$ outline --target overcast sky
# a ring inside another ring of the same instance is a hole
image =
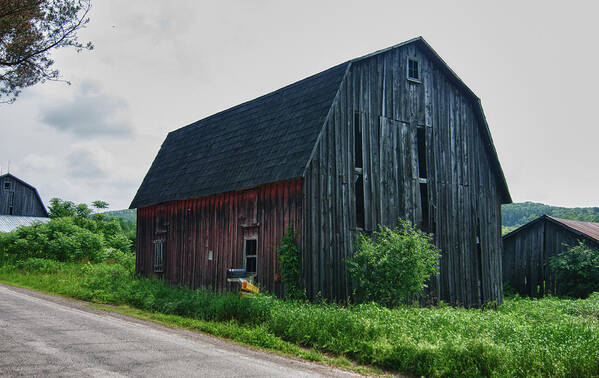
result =
[[[54,54],[56,65],[72,84],[46,83],[25,90],[14,105],[0,105],[0,165],[5,173],[9,159],[12,173],[37,187],[46,204],[52,196],[86,203],[98,199],[108,201],[113,209],[127,208],[168,132],[224,109],[266,93],[350,59],[422,35],[482,101],[494,141],[514,202],[531,201],[563,206],[599,206],[599,127],[594,112],[598,106],[599,72],[597,2],[555,1],[299,1],[130,1],[94,0],[89,27],[80,33],[81,39],[95,43],[95,51],[78,53],[61,49]]]

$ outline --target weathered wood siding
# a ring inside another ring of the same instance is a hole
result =
[[[5,215],[33,216],[38,217],[46,217],[47,215],[41,202],[34,189],[27,185],[26,185],[10,176],[5,176],[0,179],[0,214]],[[11,189],[5,189],[5,183],[9,183]]]
[[[502,302],[501,235],[501,187],[492,167],[481,129],[481,121],[476,114],[473,103],[451,79],[414,45],[408,45],[353,63],[342,85],[307,170],[304,183],[303,276],[308,293],[313,297],[319,293],[326,298],[343,299],[351,295],[351,286],[345,270],[345,260],[352,252],[352,243],[356,233],[356,207],[354,189],[354,122],[356,113],[362,130],[363,168],[366,231],[372,231],[380,224],[395,226],[400,216],[420,226],[424,214],[428,214],[429,230],[434,233],[436,245],[442,250],[439,276],[433,281],[431,294],[451,303],[466,306],[476,306],[491,300]],[[426,137],[426,175],[419,173],[417,135],[419,126]],[[407,80],[407,56],[418,58],[421,68],[421,83]],[[425,176],[427,180],[428,209],[422,212],[420,178]]]
[[[581,240],[591,248],[599,248],[598,244],[590,239],[576,234],[566,228],[547,219],[542,219],[510,236],[503,239],[503,278],[520,296],[540,297],[547,294],[557,294],[556,290],[558,285],[549,265],[549,258],[577,244]]]
[[[301,236],[301,179],[280,183],[264,185],[250,190],[233,192],[194,199],[174,201],[152,206],[139,208],[137,212],[137,256],[136,271],[146,276],[154,275],[154,250],[153,241],[164,239],[165,259],[164,273],[158,275],[170,282],[194,288],[209,287],[219,290],[235,289],[226,280],[226,269],[231,268],[242,268],[244,263],[244,239],[258,237],[257,282],[264,288],[273,293],[281,294],[281,284],[274,275],[279,271],[276,250],[287,227],[292,225],[298,230],[298,243]],[[209,251],[212,251],[212,260],[209,260]]]

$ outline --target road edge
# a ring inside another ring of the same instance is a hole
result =
[[[124,307],[85,301],[40,291],[17,285],[1,280],[0,285],[10,290],[74,309],[98,315],[106,315],[136,324],[144,325],[161,331],[174,333],[182,337],[192,340],[199,340],[203,342],[212,344],[216,347],[226,347],[231,348],[238,352],[253,355],[273,362],[282,361],[299,364],[304,367],[311,367],[313,371],[330,374],[335,371],[363,376],[402,376],[387,372],[383,372],[379,369],[350,362],[352,366],[341,366],[334,363],[335,359],[318,352],[323,357],[323,361],[316,361],[308,360],[299,356],[275,349],[267,349],[235,340],[188,328],[175,324],[166,324],[160,321],[143,318],[130,313],[126,314],[118,310]],[[153,313],[131,307],[124,306],[148,315]]]

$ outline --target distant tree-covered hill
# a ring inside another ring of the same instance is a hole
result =
[[[134,209],[125,209],[121,210],[117,210],[104,212],[104,214],[117,218],[123,219],[125,221],[136,223],[136,210]]]
[[[502,206],[502,225],[509,228],[521,226],[535,219],[544,214],[560,218],[592,222],[599,222],[599,207],[571,208],[559,207],[547,205],[541,203],[527,202],[522,203],[515,203]]]

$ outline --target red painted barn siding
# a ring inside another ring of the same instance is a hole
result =
[[[202,287],[211,287],[219,290],[232,289],[232,286],[226,283],[226,269],[243,267],[244,237],[258,236],[257,282],[264,288],[273,293],[281,294],[281,283],[275,281],[275,273],[279,272],[276,251],[286,228],[292,223],[298,232],[298,243],[301,239],[302,183],[298,180],[265,185],[247,191],[226,193],[194,199],[173,201],[137,209],[137,271],[146,276],[154,274],[154,250],[153,241],[161,238],[165,240],[165,262],[163,278],[174,284],[180,284],[194,288]],[[208,253],[213,250],[213,261],[208,260]]]

